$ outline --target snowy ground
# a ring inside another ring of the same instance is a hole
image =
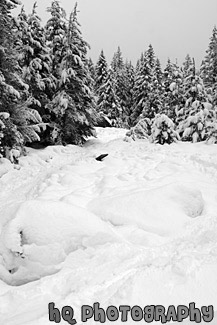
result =
[[[111,305],[138,305],[142,307],[153,304],[170,305],[187,305],[191,302],[195,302],[197,307],[212,305],[217,309],[217,145],[195,144],[182,143],[162,146],[151,144],[145,141],[129,142],[122,141],[126,130],[98,128],[98,139],[90,139],[83,148],[73,146],[48,148],[38,151],[31,149],[29,155],[20,159],[20,168],[15,169],[5,160],[0,166],[0,325],[46,325],[51,324],[48,318],[48,302],[55,302],[56,307],[73,306],[78,325],[81,305],[97,302],[104,308]],[[102,162],[96,161],[95,157],[105,153],[109,154]],[[86,324],[96,324],[92,319]],[[212,324],[217,324],[215,317]],[[60,324],[68,324],[64,320]],[[114,324],[122,324],[119,320]]]

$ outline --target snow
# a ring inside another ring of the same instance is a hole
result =
[[[45,325],[51,324],[48,317],[48,303],[53,302],[59,309],[66,305],[73,306],[78,324],[80,324],[80,305],[98,303],[106,309],[110,305],[137,305],[141,306],[161,304],[165,306],[182,304],[187,306],[191,302],[195,302],[197,307],[212,305],[217,311],[217,185],[217,146],[203,143],[174,143],[170,145],[157,145],[144,140],[129,142],[123,141],[127,130],[112,128],[97,128],[98,139],[92,138],[82,147],[70,145],[65,147],[57,146],[39,150],[29,149],[28,156],[20,158],[20,165],[12,165],[4,159],[0,159],[0,324],[9,325]],[[99,154],[108,154],[102,162],[95,160]],[[87,324],[96,324],[92,318]],[[183,324],[191,324],[188,320]],[[120,319],[115,324],[121,324]],[[129,324],[135,323],[130,319]],[[67,324],[62,320],[61,324]]]

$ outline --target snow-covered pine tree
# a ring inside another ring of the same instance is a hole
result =
[[[166,143],[169,144],[173,142],[177,142],[177,140],[180,140],[179,134],[175,131],[175,126],[173,122],[169,117],[164,114],[157,114],[154,119],[151,129],[151,141],[155,143],[158,143],[162,145]]]
[[[142,54],[140,59],[137,64],[137,67],[135,77],[135,82],[133,92],[133,97],[134,105],[132,114],[130,117],[130,124],[133,126],[137,123],[141,114],[146,106],[147,102],[147,99],[151,88],[152,74],[152,69],[150,65],[149,66],[148,58],[144,55]]]
[[[200,71],[200,75],[203,80],[206,89],[212,89],[215,83],[217,83],[217,30],[216,25],[213,29],[212,34],[208,48],[206,52],[206,56],[202,62]]]
[[[173,63],[168,59],[166,67],[164,70],[163,77],[163,86],[164,90],[162,100],[162,106],[161,113],[163,113],[167,115],[175,124],[176,122],[176,112],[184,105],[183,90],[183,74],[181,70],[178,66],[177,64]]]
[[[53,0],[50,6],[47,10],[51,16],[48,20],[45,26],[45,31],[47,43],[50,49],[50,53],[52,62],[52,71],[58,82],[59,77],[61,70],[61,63],[63,54],[64,46],[67,42],[67,23],[65,10],[60,6],[59,0]]]
[[[159,84],[161,84],[163,79],[163,73],[161,68],[161,64],[159,58],[156,58],[154,69],[154,73]]]
[[[113,73],[111,68],[109,68],[108,71],[106,78],[104,82],[101,86],[98,91],[97,110],[100,115],[104,115],[111,121],[111,125],[113,126],[118,127],[122,126],[122,112],[119,101],[118,97],[116,95],[114,87],[114,80]]]
[[[22,69],[23,74],[22,76],[24,80],[28,85],[29,95],[31,98],[31,108],[37,109],[42,116],[46,114],[45,106],[51,98],[49,98],[53,88],[55,87],[54,79],[51,73],[51,65],[52,61],[50,56],[49,49],[46,43],[45,33],[44,29],[41,25],[41,21],[36,12],[37,6],[35,2],[31,14],[27,15],[23,6],[16,20],[17,25],[16,42],[16,49],[19,54],[19,63]]]
[[[156,59],[156,57],[152,46],[150,44],[149,48],[146,53],[148,60],[150,68],[151,66],[150,82],[149,91],[146,102],[141,115],[144,118],[149,118],[151,121],[155,116],[155,115],[161,112],[162,111],[163,103],[164,86],[163,83],[163,76],[159,59]]]
[[[139,139],[149,139],[149,138],[151,131],[151,123],[150,119],[146,118],[141,118],[137,124],[133,127],[126,133],[126,138],[125,136],[124,141],[129,142],[130,140],[131,139],[135,141]]]
[[[0,2],[0,13],[1,11],[0,20],[0,112],[8,114],[6,119],[1,113],[1,122],[4,126],[0,133],[3,134],[1,142],[4,149],[3,155],[6,156],[9,151],[16,148],[22,152],[23,146],[27,140],[31,142],[39,139],[38,133],[40,132],[41,123],[41,119],[38,112],[29,108],[29,101],[25,101],[28,96],[28,85],[22,80],[22,70],[18,63],[18,59],[15,46],[17,26],[14,20],[11,16],[11,9],[15,8],[19,2],[15,0],[8,1],[4,0]]]
[[[68,143],[83,143],[89,135],[90,136],[95,135],[94,125],[96,120],[96,105],[93,93],[93,89],[90,82],[91,78],[89,72],[87,60],[87,51],[89,48],[88,42],[84,41],[80,29],[80,25],[77,19],[77,3],[76,3],[73,11],[70,16],[68,31],[68,49],[65,63],[63,63],[63,67],[66,69],[69,78],[68,85],[66,80],[65,87],[67,84],[67,89],[66,93],[71,97],[71,108],[69,104],[67,111],[64,130],[64,141]],[[77,140],[71,140],[74,135]]]
[[[178,130],[182,135],[182,140],[186,141],[197,142],[203,141],[210,138],[213,138],[214,134],[216,117],[216,113],[213,109],[213,105],[207,102],[202,103],[196,99],[191,105],[191,109],[188,116],[180,125]]]
[[[67,23],[66,14],[65,10],[61,7],[58,0],[53,0],[50,5],[47,9],[51,16],[46,23],[45,28],[46,43],[49,48],[49,50],[51,61],[51,73],[54,78],[55,86],[52,90],[50,94],[51,101],[46,105],[46,109],[47,109],[49,113],[50,123],[50,128],[47,137],[47,142],[51,144],[59,143],[60,145],[62,142],[62,138],[60,134],[62,129],[62,119],[65,111],[60,106],[56,97],[59,87],[59,81],[61,77],[61,64],[67,42]]]
[[[116,74],[119,70],[123,70],[124,66],[124,63],[122,53],[119,45],[118,48],[116,52],[114,53],[111,64],[111,68],[114,74],[115,77],[115,72]]]
[[[146,52],[145,53],[146,58],[149,65],[152,70],[154,70],[155,64],[156,66],[156,58],[154,50],[152,45],[150,44]]]
[[[87,53],[88,45],[83,39],[80,30],[80,26],[77,20],[77,3],[73,11],[70,16],[68,24],[66,24],[64,10],[60,7],[58,2],[54,1],[50,10],[52,17],[51,22],[48,21],[47,28],[49,33],[50,46],[52,50],[54,63],[54,67],[56,67],[55,76],[57,81],[56,86],[56,91],[49,105],[49,110],[55,114],[55,126],[53,135],[54,143],[61,143],[65,144],[69,143],[76,144],[80,144],[84,143],[87,137],[95,134],[93,125],[95,121],[95,103],[93,93],[90,88],[90,77],[87,62]],[[58,25],[61,29],[58,33]]]
[[[183,88],[184,86],[184,92],[185,104],[177,113],[179,124],[177,129],[183,140],[188,141],[197,142],[205,140],[208,136],[208,134],[211,130],[210,128],[213,122],[216,118],[216,114],[212,104],[209,100],[202,80],[196,72],[195,64],[193,60],[191,65],[188,70],[188,74],[185,78]]]
[[[129,127],[130,123],[129,118],[133,111],[133,92],[135,81],[135,70],[131,62],[126,62],[124,66],[123,75],[124,75],[125,101],[125,107],[123,111],[123,122],[125,126],[125,127]]]
[[[207,123],[206,136],[206,140],[208,144],[212,144],[217,143],[217,111],[216,106],[214,112],[214,117],[211,122]]]
[[[149,45],[148,50],[141,56],[140,63],[138,63],[138,66],[135,80],[134,95],[134,99],[135,103],[134,111],[131,118],[133,122],[137,121],[141,118],[147,118],[152,119],[160,110],[162,105],[161,100],[162,85],[162,81],[160,75],[160,62],[156,60],[156,57],[152,45]]]
[[[21,78],[21,70],[18,64],[16,54],[14,47],[15,38],[14,37],[13,19],[11,16],[11,9],[14,9],[19,2],[20,1],[14,0],[10,1],[4,0],[0,2],[0,60],[0,111],[7,111],[20,99],[22,95],[22,91],[27,87],[23,82]]]
[[[152,84],[153,86],[154,100],[155,108],[154,113],[161,113],[163,112],[164,100],[165,87],[164,85],[163,72],[162,72],[160,60],[157,57],[155,63],[155,64],[153,72],[153,80]]]
[[[108,67],[107,63],[103,50],[102,50],[100,54],[99,58],[96,64],[95,71],[95,91],[97,95],[98,93],[98,92],[100,88],[104,83],[107,77],[108,71]]]
[[[10,114],[6,112],[0,112],[0,158],[5,157],[13,162],[13,156],[11,155],[11,151],[16,148],[21,150],[23,146],[23,139],[21,135],[18,131],[16,125],[12,122],[10,118]]]
[[[136,74],[139,70],[142,62],[143,62],[144,58],[144,53],[142,52],[140,57],[137,61],[136,63],[135,70]]]
[[[122,110],[123,115],[121,116],[124,118],[128,103],[127,102],[128,96],[127,91],[128,93],[127,84],[128,80],[125,79],[128,77],[125,70],[125,67],[122,54],[120,47],[117,48],[119,49],[115,53],[112,60],[111,65],[114,81],[114,89]],[[126,120],[125,123],[126,125]]]
[[[187,54],[183,63],[182,68],[183,76],[184,78],[189,75],[189,70],[191,70],[192,69],[193,61],[189,54]]]
[[[37,7],[35,2],[31,13],[27,15],[23,6],[16,20],[17,29],[16,36],[16,49],[19,54],[18,59],[19,64],[22,69],[22,76],[24,80],[28,85],[28,97],[27,102],[29,102],[30,108],[38,111],[37,118],[41,130],[45,131],[41,133],[40,141],[44,141],[47,142],[45,129],[49,123],[43,125],[40,116],[43,116],[44,122],[50,122],[50,118],[49,111],[45,108],[51,99],[55,86],[55,79],[51,73],[51,67],[52,61],[50,55],[50,51],[46,43],[45,31],[41,24],[41,20],[36,11]],[[27,143],[29,137],[27,135]],[[26,129],[28,135],[28,129]]]
[[[186,117],[187,109],[186,111],[185,106],[188,105],[189,101],[193,102],[197,92],[194,87],[196,70],[195,63],[194,59],[193,59],[188,55],[187,55],[181,69],[182,73],[182,82],[180,88],[179,86],[179,90],[181,89],[179,98],[177,99],[180,99],[179,103],[176,105],[174,121],[178,127],[179,123],[181,125],[183,121]],[[177,87],[173,86],[173,82],[170,87],[173,88],[177,91]],[[187,105],[186,103],[187,99],[188,100]]]

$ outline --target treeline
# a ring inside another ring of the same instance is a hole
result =
[[[89,46],[82,36],[79,23],[77,19],[77,4],[68,18],[59,1],[53,1],[48,9],[50,17],[43,27],[37,12],[37,4],[34,5],[31,13],[27,14],[23,6],[17,17],[13,17],[11,11],[19,5],[19,0],[1,0],[0,5],[0,155],[13,161],[13,156],[24,152],[24,145],[37,141],[43,145],[64,144],[83,144],[88,136],[95,135],[94,126],[100,125],[131,128],[131,134],[136,134],[135,128],[136,124],[145,131],[146,135],[154,137],[155,142],[171,142],[176,137],[190,141],[199,141],[211,138],[214,143],[217,135],[216,124],[217,54],[217,30],[214,28],[206,56],[202,63],[200,71],[196,71],[194,60],[188,54],[182,67],[168,60],[166,67],[163,71],[160,62],[157,58],[151,45],[141,56],[135,67],[129,62],[124,61],[120,47],[115,54],[109,66],[102,50],[96,65],[87,57]]]
[[[168,59],[165,69],[162,69],[159,59],[156,56],[152,45],[143,53],[134,68],[130,62],[124,62],[120,48],[116,52],[109,67],[102,51],[95,67],[91,62],[89,64],[94,82],[98,113],[107,117],[113,126],[131,128],[127,135],[135,140],[137,138],[148,138],[153,142],[163,144],[179,140],[195,142],[204,141],[211,143],[217,143],[217,29],[214,27],[208,48],[204,59],[199,70],[196,69],[194,59],[187,55],[182,66],[172,62]]]

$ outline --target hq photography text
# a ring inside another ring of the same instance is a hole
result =
[[[136,322],[143,321],[147,323],[151,323],[154,321],[158,321],[164,324],[171,321],[176,322],[182,322],[188,318],[191,322],[199,323],[203,322],[210,323],[214,318],[214,307],[211,305],[207,306],[203,306],[200,308],[196,308],[194,302],[188,304],[190,306],[181,305],[177,306],[171,305],[167,308],[161,305],[148,305],[144,307],[137,306],[121,305],[118,307],[114,306],[110,306],[105,309],[101,307],[99,302],[95,302],[93,306],[83,305],[79,316],[79,321],[86,323],[91,319],[96,322],[103,323],[107,321],[115,322],[116,321],[127,322],[129,319]],[[64,321],[71,325],[77,324],[77,319],[74,310],[71,306],[65,306],[60,309],[54,306],[56,305],[52,302],[48,304],[49,320],[50,322],[59,323],[63,320]]]

